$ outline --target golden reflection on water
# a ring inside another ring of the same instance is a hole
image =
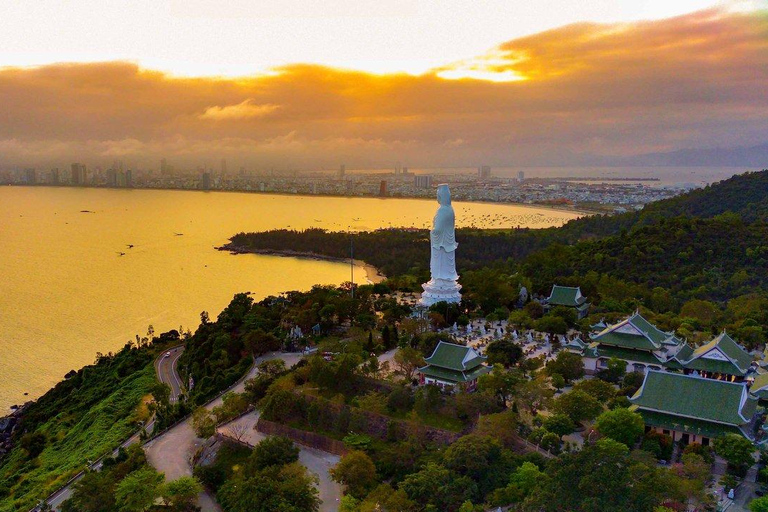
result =
[[[204,309],[214,318],[236,292],[251,291],[256,299],[290,289],[307,289],[316,283],[327,284],[349,281],[349,267],[342,263],[253,255],[234,256],[212,249],[238,232],[287,227],[299,229],[316,226],[332,230],[349,229],[361,230],[392,226],[425,227],[431,222],[437,203],[421,200],[313,197],[173,191],[0,187],[0,413],[15,404],[40,395],[61,379],[66,372],[92,362],[97,352],[115,351],[136,334],[144,334],[151,323],[157,333],[181,326],[194,330]],[[506,205],[454,203],[458,225],[476,225],[480,227],[543,227],[562,224],[576,214]]]

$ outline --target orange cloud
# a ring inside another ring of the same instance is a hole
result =
[[[222,121],[257,118],[266,116],[271,113],[280,108],[280,105],[272,104],[271,103],[259,105],[254,103],[253,99],[247,99],[240,103],[223,107],[217,106],[208,107],[203,114],[199,115],[199,119],[206,120]]]
[[[764,12],[741,13],[715,9],[661,21],[607,25],[577,24],[510,41],[477,58],[445,66],[423,75],[377,75],[310,65],[287,66],[271,74],[242,79],[175,78],[127,63],[65,64],[26,69],[0,69],[0,165],[64,165],[73,160],[105,165],[119,156],[153,168],[161,157],[172,158],[178,166],[191,166],[225,156],[236,165],[290,167],[347,164],[351,166],[388,166],[397,160],[415,166],[534,165],[586,164],[606,155],[622,156],[692,147],[741,146],[768,142],[768,15]]]

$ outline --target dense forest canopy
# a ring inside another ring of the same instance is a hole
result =
[[[457,263],[466,291],[471,293],[471,271],[490,268],[502,269],[506,274],[524,276],[532,285],[535,293],[545,294],[554,282],[570,281],[591,271],[648,288],[665,287],[681,303],[690,298],[719,301],[756,291],[768,295],[766,224],[768,220],[768,170],[735,176],[725,181],[672,198],[647,205],[642,211],[612,216],[592,216],[574,220],[559,228],[486,231],[471,229],[457,229]],[[341,258],[350,257],[350,236],[354,237],[355,256],[379,268],[397,288],[419,290],[419,284],[428,278],[428,230],[387,229],[353,234],[310,229],[303,231],[277,230],[233,236],[229,247],[246,251],[292,251]]]

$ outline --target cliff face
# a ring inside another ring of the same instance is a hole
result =
[[[0,418],[0,460],[10,451],[13,445],[12,442],[14,434],[19,427],[24,410],[26,409],[30,402],[14,409],[10,415]]]

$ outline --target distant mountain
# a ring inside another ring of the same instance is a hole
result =
[[[609,236],[628,230],[657,223],[661,220],[679,216],[702,218],[710,218],[729,212],[737,214],[746,222],[768,221],[768,170],[736,175],[730,178],[678,196],[648,204],[641,211],[609,216],[590,216],[571,221],[561,228],[551,228],[547,236],[562,242],[571,243],[579,239]]]
[[[651,153],[629,158],[624,165],[641,166],[664,166],[675,167],[698,166],[723,167],[745,167],[768,168],[768,143],[750,147],[702,149],[687,149],[664,153]]]

